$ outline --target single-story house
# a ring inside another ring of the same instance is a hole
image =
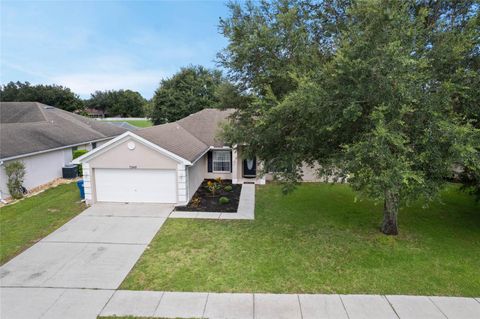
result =
[[[125,132],[125,129],[103,122],[88,118],[47,105],[35,102],[0,102],[0,200],[10,197],[7,186],[7,177],[5,171],[5,165],[10,162],[19,160],[25,164],[26,170],[25,180],[23,186],[29,190],[48,183],[62,176],[62,167],[72,162],[72,151],[78,149],[90,150],[100,146],[109,140]]]
[[[177,205],[184,205],[188,203],[204,179],[218,178],[231,179],[233,183],[253,182],[259,184],[265,184],[265,176],[257,176],[257,167],[262,164],[255,158],[243,158],[241,146],[229,146],[218,136],[220,124],[228,119],[234,110],[205,109],[175,122],[160,125],[125,133],[72,162],[83,165],[85,194],[87,203],[92,204],[96,202],[130,202],[171,203]]]
[[[84,108],[86,109],[82,111],[84,112],[86,116],[93,118],[104,118],[110,115],[106,112],[106,111],[98,109],[92,108]]]

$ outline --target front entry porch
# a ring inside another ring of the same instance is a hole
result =
[[[263,185],[266,183],[265,180],[266,179],[256,178],[240,178],[233,182],[235,184],[250,184]]]
[[[247,158],[242,155],[242,146],[235,146],[232,150],[232,184],[258,184],[262,185],[265,184],[265,177],[258,174],[262,167],[262,162],[255,157],[251,158]]]

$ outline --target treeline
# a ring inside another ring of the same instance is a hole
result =
[[[220,71],[199,66],[190,66],[183,68],[171,77],[161,81],[152,99],[147,100],[138,92],[131,90],[119,90],[97,91],[91,94],[90,99],[81,99],[79,95],[73,92],[70,88],[55,84],[49,85],[33,85],[28,82],[10,82],[0,87],[0,101],[33,101],[42,103],[72,112],[76,111],[81,114],[86,114],[92,109],[97,110],[109,116],[134,117],[150,117],[155,124],[160,124],[175,121],[205,108],[217,108],[238,107],[248,102],[248,98],[238,93],[238,89],[225,78]]]
[[[106,114],[125,117],[134,117],[145,116],[148,102],[140,93],[130,90],[121,90],[99,91],[92,93],[89,99],[81,99],[79,95],[75,93],[69,88],[59,85],[54,84],[50,85],[33,85],[28,82],[13,82],[13,81],[1,86],[0,91],[0,100],[7,102],[24,102],[29,101],[34,102],[38,102],[49,105],[72,112],[76,111],[81,114],[86,112],[87,109],[95,109],[101,111]]]

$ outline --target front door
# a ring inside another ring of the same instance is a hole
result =
[[[252,158],[254,159],[244,159],[243,164],[243,177],[249,177],[251,178],[256,177],[256,158]]]

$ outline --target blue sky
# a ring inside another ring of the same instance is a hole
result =
[[[180,67],[192,64],[199,64],[209,67],[215,67],[214,59],[217,52],[226,46],[227,42],[218,32],[219,17],[227,17],[228,11],[224,1],[65,1],[58,2],[47,1],[5,1],[1,0],[1,55],[0,66],[2,84],[12,81],[28,81],[34,84],[58,84],[67,86],[86,99],[94,90],[120,89],[131,89],[139,91],[145,98],[151,98],[161,79],[173,75]]]

